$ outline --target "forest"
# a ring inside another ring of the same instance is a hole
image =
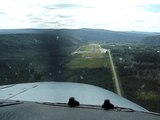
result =
[[[160,78],[160,58],[159,47],[146,46],[134,44],[118,44],[114,45],[105,45],[102,47],[110,48],[114,59],[115,64],[117,68],[118,74],[121,81],[125,97],[139,104],[147,109],[152,110],[150,111],[160,112]]]

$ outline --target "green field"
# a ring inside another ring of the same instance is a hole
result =
[[[78,82],[90,84],[96,85],[104,88],[107,89],[114,91],[113,88],[112,75],[110,67],[110,62],[107,54],[105,54],[100,51],[101,47],[97,44],[90,44],[82,46],[78,49],[79,50],[73,52],[70,61],[66,64],[65,69],[66,67],[66,78],[70,81],[74,82]]]
[[[109,60],[107,55],[103,53],[100,52],[100,47],[96,44],[89,44],[89,45],[82,46],[79,51],[76,51],[79,53],[74,54],[71,61],[67,64],[67,68],[73,69],[80,68],[98,68],[105,67],[103,68],[110,67],[109,64]],[[93,51],[93,49],[94,45],[95,45],[95,49],[97,50]]]

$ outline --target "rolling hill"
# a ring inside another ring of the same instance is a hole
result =
[[[63,64],[65,64],[69,58],[70,53],[83,43],[82,41],[71,36],[67,35],[61,34],[62,33],[57,31],[52,34],[42,33],[18,33],[20,32],[6,34],[8,33],[1,33],[0,35],[0,84],[7,84],[25,82],[30,82],[38,80],[40,81],[43,80],[47,80],[54,79],[58,80],[59,78],[58,74],[59,70]]]
[[[130,32],[125,31],[127,32],[114,31],[99,29],[87,29],[85,28],[81,29],[18,29],[0,30],[0,34],[37,34],[54,35],[52,34],[56,35],[60,34],[64,36],[69,36],[83,41],[94,42],[114,42],[112,43],[119,42],[124,42],[122,43],[129,42],[141,42],[145,37],[152,36],[160,34],[160,33],[156,33],[140,32],[138,32],[134,31]]]
[[[81,45],[90,42],[109,42],[116,43],[114,42],[128,43],[126,42],[132,43],[136,42],[137,43],[142,41],[146,37],[157,34],[157,33],[130,32],[119,32],[106,30],[96,29],[12,29],[8,30],[0,30],[0,84],[7,84],[24,82],[41,81],[55,80],[59,81],[64,79],[61,73],[65,68],[63,66],[72,58],[71,53]]]
[[[146,37],[143,39],[143,43],[147,45],[156,46],[160,46],[160,35],[155,35],[157,36],[152,36]]]
[[[156,35],[159,33],[155,33],[139,32],[126,32],[114,31],[99,29],[77,29],[73,30],[75,29],[66,30],[68,29],[64,30],[66,29],[62,30],[66,33],[78,38],[84,41],[99,42],[105,42],[118,43],[116,42],[123,43],[135,43],[140,42],[146,37],[154,35]]]

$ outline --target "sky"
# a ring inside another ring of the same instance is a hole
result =
[[[104,29],[118,31],[133,31],[156,32],[160,32],[160,0],[0,0],[0,29],[5,29],[28,28],[45,28],[58,29],[65,28],[72,29],[85,28]]]

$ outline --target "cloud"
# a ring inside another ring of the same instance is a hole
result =
[[[71,18],[75,16],[73,15],[58,15],[56,16],[63,19],[67,18]]]
[[[153,30],[160,31],[160,21],[159,23],[160,17],[160,1],[158,0],[100,0],[28,0],[24,1],[20,0],[6,0],[0,4],[0,28],[27,28],[25,27],[32,28],[55,28],[82,28],[86,27],[93,28],[98,28],[116,30],[132,30],[149,31]]]
[[[76,8],[85,8],[87,7],[77,4],[69,4],[66,3],[62,4],[56,4],[48,5],[44,6],[44,8],[49,9],[63,9]]]
[[[156,13],[160,12],[160,4],[150,4],[152,5],[148,5],[144,6],[144,9],[147,11]]]
[[[0,15],[5,15],[7,13],[0,11]]]

